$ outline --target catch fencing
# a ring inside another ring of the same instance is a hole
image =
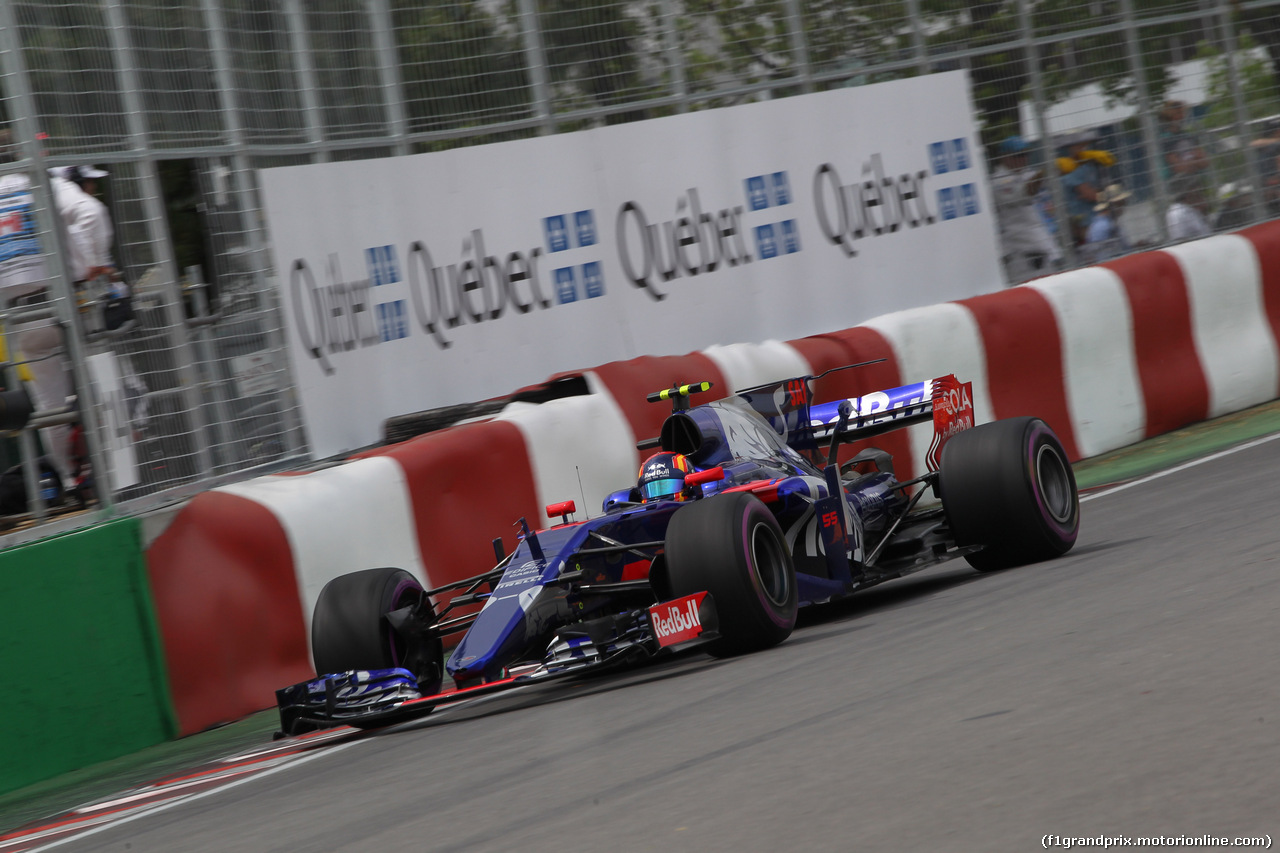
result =
[[[1041,0],[1037,2],[766,0],[749,4],[688,0],[52,0],[0,0],[0,118],[12,136],[0,177],[27,176],[24,214],[50,286],[44,302],[3,300],[6,387],[12,390],[51,361],[21,344],[33,328],[62,326],[77,399],[39,403],[27,419],[15,397],[4,396],[0,427],[15,430],[0,451],[5,468],[23,460],[23,508],[1,507],[6,543],[176,499],[224,481],[312,462],[285,353],[275,266],[258,196],[258,171],[273,166],[392,156],[555,133],[960,68],[968,69],[983,142],[994,160],[1002,140],[1019,135],[1046,176],[1040,208],[1058,247],[1046,272],[1087,262],[1073,240],[1059,158],[1066,134],[1088,131],[1106,154],[1103,180],[1133,192],[1121,221],[1132,247],[1167,244],[1166,210],[1190,185],[1165,156],[1179,146],[1201,150],[1192,181],[1211,226],[1224,231],[1279,215],[1280,91],[1280,0]],[[135,323],[116,329],[105,315],[105,283],[78,288],[66,268],[48,169],[91,163],[109,172],[100,188],[115,221],[115,262],[133,289]],[[73,513],[71,496],[43,502],[36,428],[79,423],[95,483],[89,512]],[[1169,123],[1182,101],[1184,125]],[[9,216],[0,231],[21,226]]]

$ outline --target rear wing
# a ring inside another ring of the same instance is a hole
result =
[[[841,408],[848,407],[848,418],[834,439],[839,443],[861,440],[916,424],[932,421],[935,428],[927,459],[929,471],[937,470],[942,448],[951,436],[974,425],[972,383],[958,381],[954,374],[895,388],[870,393],[862,396],[809,406],[808,432],[818,443],[829,443],[840,424]]]

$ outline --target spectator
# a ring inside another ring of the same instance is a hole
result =
[[[1263,202],[1268,216],[1280,216],[1280,118],[1267,120],[1261,137],[1251,142],[1251,148],[1257,160],[1258,171],[1261,182]]]
[[[78,286],[114,272],[114,264],[111,258],[111,248],[114,232],[107,207],[96,196],[98,180],[109,173],[90,166],[73,166],[50,169],[55,203],[67,233],[70,273]]]
[[[1219,194],[1219,205],[1210,217],[1210,225],[1213,231],[1220,232],[1235,230],[1249,224],[1255,217],[1252,209],[1254,192],[1249,184],[1232,182],[1223,186]]]
[[[1047,272],[1056,248],[1040,217],[1035,198],[1042,184],[1042,172],[1028,167],[1028,144],[1019,136],[1012,136],[1000,142],[1000,160],[991,174],[1003,251],[1003,259],[1009,284],[1016,284]]]
[[[1034,203],[1040,221],[1050,238],[1051,254],[1049,260],[1050,267],[1054,269],[1061,268],[1063,257],[1058,239],[1058,223],[1056,217],[1056,211],[1052,194],[1048,186],[1042,186],[1035,197]]]
[[[29,176],[18,172],[0,177],[0,277],[0,299],[7,310],[36,306],[48,301],[50,296],[47,270],[33,212],[34,200]],[[72,390],[63,329],[54,317],[19,321],[11,328],[16,348],[31,377],[30,391],[36,410],[50,410],[67,406]],[[75,473],[71,457],[71,426],[63,424],[40,429],[40,435],[45,451],[68,493],[75,494]],[[7,129],[0,136],[0,161],[9,162],[14,160]]]
[[[109,173],[91,166],[73,166],[50,170],[56,203],[68,236],[68,252],[71,257],[71,271],[78,289],[100,280],[106,283],[104,323],[108,330],[114,330],[133,323],[133,313],[128,287],[122,281],[112,258],[114,231],[108,209],[96,196],[101,178],[107,177]]]
[[[1067,154],[1057,160],[1066,197],[1067,211],[1074,244],[1080,247],[1086,240],[1087,230],[1094,215],[1094,207],[1098,202],[1098,191],[1104,184],[1104,169],[1114,164],[1115,160],[1109,152],[1090,148],[1090,144],[1097,140],[1097,135],[1090,130],[1081,130],[1068,135],[1066,142]]]
[[[1161,171],[1173,194],[1176,198],[1186,190],[1194,189],[1203,192],[1207,184],[1209,160],[1197,134],[1190,130],[1187,123],[1188,110],[1186,104],[1179,100],[1164,101],[1160,114]]]
[[[1128,253],[1132,249],[1123,232],[1119,222],[1127,200],[1133,194],[1123,189],[1119,184],[1112,184],[1097,195],[1099,201],[1095,206],[1095,215],[1087,231],[1084,255],[1090,263],[1100,263]]]
[[[1203,194],[1197,189],[1189,188],[1184,190],[1166,212],[1166,223],[1170,241],[1182,241],[1206,237],[1212,233],[1205,214],[1207,207]]]

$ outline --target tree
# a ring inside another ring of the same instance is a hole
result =
[[[397,0],[392,10],[392,23],[398,45],[398,56],[410,127],[414,132],[471,127],[532,116],[532,96],[523,51],[515,28],[485,11],[482,4],[447,0]]]
[[[581,92],[592,105],[608,107],[627,102],[641,101],[650,94],[640,78],[638,43],[639,30],[636,20],[628,14],[625,3],[594,0],[541,0],[539,15],[547,61],[554,83],[559,91],[557,100],[563,100],[566,93]],[[626,113],[612,114],[606,119],[606,123],[619,123],[645,117],[641,110]]]
[[[1247,31],[1239,40],[1237,73],[1241,82],[1247,120],[1261,119],[1280,114],[1280,100],[1269,63],[1260,56],[1256,42]],[[1235,101],[1231,91],[1228,55],[1215,46],[1202,41],[1196,57],[1205,60],[1209,68],[1208,99],[1209,108],[1203,120],[1204,126],[1212,133],[1219,133],[1238,141]],[[1244,152],[1248,151],[1246,138],[1245,144],[1216,146],[1211,156],[1214,172],[1220,182],[1244,180],[1249,176]]]
[[[797,0],[813,72],[840,75],[830,85],[858,84],[916,73],[915,34],[918,26],[931,70],[965,67],[970,71],[980,126],[990,142],[1016,130],[1019,125],[1019,102],[1029,98],[1029,73],[1019,0],[920,0],[921,21],[912,22],[905,3],[850,3],[839,0]],[[694,90],[722,89],[768,81],[794,83],[799,68],[792,50],[787,0],[759,0],[749,3],[731,3],[724,0],[684,0],[685,22],[681,31]],[[1120,28],[1106,31],[1122,22],[1119,0],[1034,0],[1032,27],[1036,37],[1082,35],[1052,40],[1036,52],[1048,101],[1059,101],[1086,84],[1097,83],[1112,101],[1137,106],[1138,89],[1128,58],[1126,34]],[[1147,90],[1153,103],[1160,103],[1172,85],[1171,66],[1185,58],[1220,23],[1217,12],[1187,11],[1185,0],[1133,0],[1133,11]],[[1247,26],[1266,30],[1268,44],[1280,42],[1274,18],[1254,14]],[[896,70],[881,68],[891,62]]]

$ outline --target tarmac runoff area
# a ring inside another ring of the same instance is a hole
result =
[[[145,750],[137,754],[74,772],[0,797],[0,836],[15,828],[60,814],[85,803],[100,801],[122,792],[250,749],[269,745],[278,720],[273,709],[229,725]],[[1087,501],[1150,476],[1195,464],[1216,454],[1280,438],[1280,400],[1182,429],[1106,455],[1077,463],[1075,470],[1082,497]]]

